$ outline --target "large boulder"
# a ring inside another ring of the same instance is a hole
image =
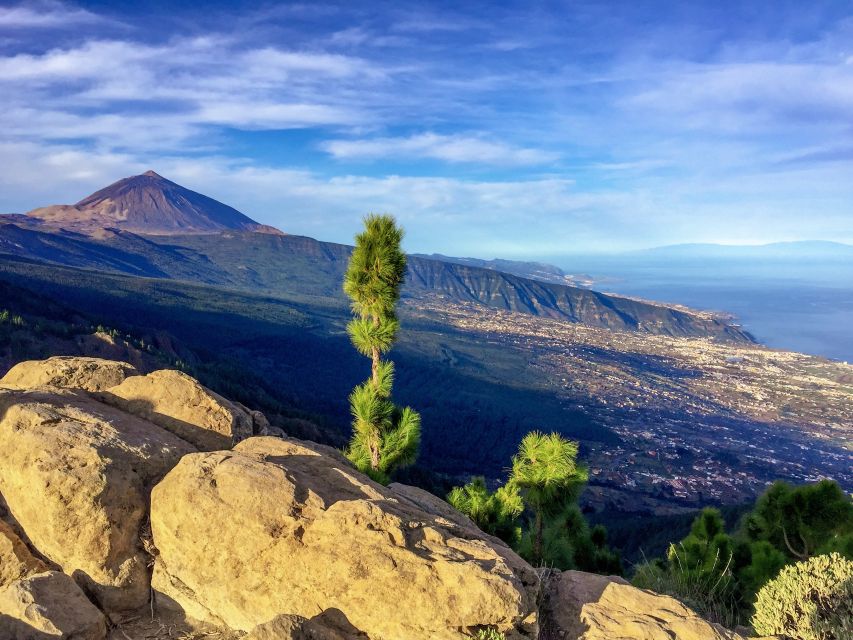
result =
[[[427,512],[446,522],[454,524],[464,528],[476,527],[470,518],[453,507],[447,502],[423,489],[399,483],[391,483],[388,488],[393,491],[396,499],[403,503]],[[504,544],[497,539],[480,532],[481,537]]]
[[[71,577],[59,572],[45,572],[16,581],[0,589],[0,638],[11,640],[103,640],[106,636],[106,621],[104,616],[87,598]]]
[[[285,613],[309,618],[328,609],[338,609],[353,627],[374,639],[455,640],[468,637],[479,625],[497,627],[509,638],[535,638],[538,575],[502,542],[488,538],[462,518],[456,521],[414,505],[412,501],[356,472],[335,450],[303,442],[256,436],[240,443],[231,451],[187,455],[152,491],[151,524],[158,552],[153,578],[158,604],[180,608],[190,617],[248,631]]]
[[[291,614],[283,614],[266,623],[259,625],[243,639],[246,640],[369,640],[368,636],[354,628],[340,611],[333,609],[324,612],[311,619]]]
[[[236,443],[252,435],[254,420],[249,411],[209,390],[189,375],[175,370],[159,370],[146,375],[126,379],[123,383],[110,389],[101,396],[104,401],[161,426],[189,442],[203,452],[230,448]]]
[[[253,410],[238,402],[232,400],[232,404],[238,409],[242,411],[251,418],[252,424],[252,435],[278,435],[271,432],[271,425],[269,421],[263,413],[257,410]]]
[[[148,600],[149,581],[146,564],[150,559],[141,549],[140,533],[147,511],[150,489],[185,454],[196,451],[191,445],[157,426],[96,401],[81,391],[42,388],[31,390],[0,390],[0,489],[9,510],[35,549],[76,579],[108,612],[136,608]]]
[[[565,571],[547,580],[546,595],[544,602],[543,623],[549,638],[563,640],[742,640],[741,636],[718,625],[709,623],[676,599],[633,587],[621,578],[600,576],[576,571]]]
[[[44,562],[34,556],[8,523],[0,519],[0,587],[3,587],[15,581],[37,573],[47,571],[48,567]]]
[[[45,360],[21,362],[10,369],[0,381],[0,387],[33,388],[43,386],[82,389],[90,391],[100,391],[120,384],[128,377],[139,375],[139,371],[128,363],[97,358],[70,356],[56,356]]]

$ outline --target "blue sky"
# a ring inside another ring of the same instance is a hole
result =
[[[326,240],[349,242],[366,211],[394,212],[407,229],[407,250],[487,257],[530,257],[628,249],[682,242],[756,243],[807,238],[853,242],[853,2],[785,1],[414,3],[321,3],[101,2],[0,4],[0,212],[21,212],[46,204],[74,202],[111,181],[152,168],[172,180],[231,204],[259,221]]]

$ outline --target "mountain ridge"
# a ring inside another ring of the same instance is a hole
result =
[[[281,292],[330,301],[339,307],[347,304],[339,285],[352,247],[301,236],[232,231],[215,234],[146,236],[118,230],[105,230],[96,237],[62,230],[27,227],[8,222],[0,225],[0,252],[58,265],[99,270],[144,277],[165,278],[272,293]],[[492,308],[569,321],[604,328],[685,337],[706,337],[735,342],[755,342],[743,329],[716,315],[606,294],[582,288],[533,280],[493,270],[410,256],[404,296],[415,300],[431,295],[457,302],[480,304]]]
[[[269,230],[233,208],[184,188],[151,171],[116,182],[73,205],[37,209],[24,216],[0,217],[0,252],[59,265],[100,270],[137,276],[174,279],[274,293],[281,292],[330,301],[335,305],[346,306],[340,284],[352,247]],[[734,342],[755,342],[749,334],[726,319],[711,314],[600,293],[568,284],[528,277],[531,267],[556,274],[555,267],[497,260],[481,263],[475,259],[438,259],[410,255],[405,295],[416,300],[430,295],[456,302],[480,304],[492,308],[563,320],[614,330],[687,337],[705,337]],[[519,275],[498,270],[496,266],[514,269]]]
[[[557,284],[587,288],[591,286],[593,279],[586,274],[578,275],[568,274],[558,266],[544,262],[513,260],[498,258],[488,259],[448,256],[437,253],[431,254],[411,254],[415,257],[470,266],[480,267],[523,277],[528,279]]]
[[[683,243],[649,248],[625,253],[620,255],[633,257],[652,256],[670,256],[704,258],[709,256],[739,258],[787,258],[810,257],[853,257],[853,245],[840,242],[824,240],[806,240],[802,241],[793,241],[775,242],[763,244],[733,245],[714,243]]]

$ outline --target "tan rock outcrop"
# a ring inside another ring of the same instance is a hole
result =
[[[244,640],[369,640],[368,636],[354,628],[340,611],[333,609],[326,611],[311,619],[307,619],[301,616],[290,614],[283,614],[266,623],[259,625],[244,638]]]
[[[718,625],[709,623],[676,599],[633,587],[621,578],[602,576],[575,571],[566,571],[548,579],[542,621],[550,638],[566,640],[742,640],[741,636]]]
[[[238,402],[232,401],[233,405],[247,414],[251,418],[252,424],[252,435],[277,435],[270,432],[271,425],[269,421],[263,413],[257,410],[253,410]]]
[[[388,488],[394,492],[395,498],[401,502],[432,514],[449,523],[468,528],[476,526],[471,519],[454,508],[450,504],[425,490],[415,487],[398,483],[391,483]],[[492,540],[500,544],[505,543],[481,531],[480,534],[483,538]]]
[[[507,632],[507,638],[535,638],[535,615],[538,578],[534,571],[503,543],[486,539],[478,529],[416,507],[393,490],[374,483],[347,464],[339,454],[313,444],[269,437],[252,437],[230,451],[188,455],[153,489],[151,518],[153,534],[159,551],[152,580],[160,605],[181,607],[189,616],[248,631],[284,613],[309,618],[326,609],[339,609],[352,626],[375,640],[454,640],[470,637],[469,631],[478,625],[491,625]]]
[[[218,396],[181,372],[161,371],[142,377],[129,365],[84,358],[56,359],[13,369],[0,386],[0,516],[0,594],[0,640],[105,640],[106,624],[98,605],[116,622],[112,636],[166,638],[150,616],[117,615],[147,604],[150,583],[157,593],[157,604],[172,629],[192,630],[198,620],[227,640],[462,640],[487,627],[502,631],[508,640],[537,638],[540,581],[537,573],[502,542],[478,530],[471,520],[428,492],[404,485],[380,486],[355,470],[340,452],[330,447],[278,437],[247,437],[253,432],[280,433],[260,414]],[[568,571],[545,577],[542,627],[548,640],[743,640],[739,635],[704,620],[675,599],[634,588],[622,579]],[[232,449],[199,453],[190,441],[205,446]],[[103,390],[112,377],[123,377],[119,385]],[[149,568],[154,557],[154,577],[149,582]]]
[[[240,407],[203,386],[191,376],[177,370],[158,370],[147,375],[129,378],[121,384],[110,389],[101,396],[104,401],[163,427],[192,444],[200,450],[209,451],[231,448],[234,444],[252,435],[254,421],[249,411]]]
[[[141,373],[159,368],[157,358],[137,348],[126,340],[104,331],[96,331],[95,333],[76,336],[74,341],[81,353],[91,357],[123,362],[131,364]],[[113,384],[118,384],[122,381],[118,381]]]
[[[45,563],[33,555],[21,539],[5,521],[0,520],[0,587],[3,587],[15,581],[37,573],[45,572],[49,569]]]
[[[91,603],[71,577],[59,572],[45,572],[16,581],[0,590],[0,638],[11,640],[103,640],[106,636],[106,623],[104,615]]]
[[[157,426],[94,400],[82,391],[43,388],[35,390],[0,390],[0,489],[9,510],[36,550],[62,568],[98,599],[100,605],[107,611],[131,609],[147,602],[149,581],[146,566],[149,557],[141,550],[139,532],[146,515],[150,488],[185,454],[196,451],[191,445]]]
[[[81,389],[92,391],[99,391],[113,387],[123,382],[126,378],[140,374],[132,365],[123,362],[78,356],[57,356],[43,360],[22,362],[12,367],[0,381],[0,387],[33,388],[44,386]]]

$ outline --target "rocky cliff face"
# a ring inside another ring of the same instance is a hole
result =
[[[538,281],[488,269],[419,258],[411,258],[406,287],[416,295],[430,294],[447,297],[456,302],[471,302],[495,309],[518,312],[618,331],[632,331],[650,334],[683,337],[710,337],[724,341],[749,343],[754,340],[747,332],[712,314],[694,312],[687,309],[605,294],[582,288]]]
[[[539,574],[499,540],[484,534],[440,499],[412,487],[378,485],[356,471],[335,449],[283,437],[257,413],[217,396],[186,376],[163,371],[141,377],[131,366],[89,357],[21,363],[0,382],[0,638],[90,640],[175,637],[174,633],[209,632],[222,639],[279,640],[462,640],[488,628],[514,640],[541,638],[683,638],[687,640],[737,640],[740,636],[705,622],[677,601],[634,589],[620,580],[579,573]]]

